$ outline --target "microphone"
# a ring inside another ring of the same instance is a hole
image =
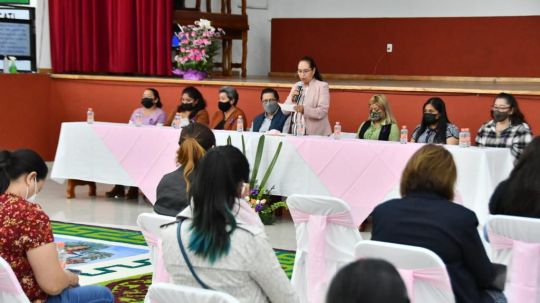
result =
[[[302,94],[303,86],[303,84],[300,80],[297,84],[297,89],[299,93],[298,95],[293,96],[292,101],[296,103],[298,103],[298,100],[299,102]]]

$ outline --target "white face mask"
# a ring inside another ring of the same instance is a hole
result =
[[[35,176],[34,181],[34,194],[28,198],[29,188],[27,185],[25,198],[28,202],[35,203],[37,196],[37,179]]]

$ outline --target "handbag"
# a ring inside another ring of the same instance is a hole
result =
[[[185,248],[182,241],[181,232],[181,228],[183,221],[184,223],[185,218],[182,218],[179,223],[177,227],[177,238],[181,252],[185,262],[189,269],[192,275],[201,287],[205,289],[212,290],[214,290],[212,288],[202,281],[195,271],[193,267],[185,250]]]

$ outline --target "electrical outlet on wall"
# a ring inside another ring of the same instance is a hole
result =
[[[393,51],[393,44],[389,43],[387,43],[386,49],[387,53],[392,53]]]

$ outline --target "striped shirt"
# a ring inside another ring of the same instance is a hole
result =
[[[527,123],[522,123],[510,126],[499,133],[496,131],[496,122],[492,120],[482,125],[478,132],[475,140],[478,146],[489,147],[510,148],[512,154],[516,159],[520,156],[524,149],[532,140],[532,133],[530,128]]]

